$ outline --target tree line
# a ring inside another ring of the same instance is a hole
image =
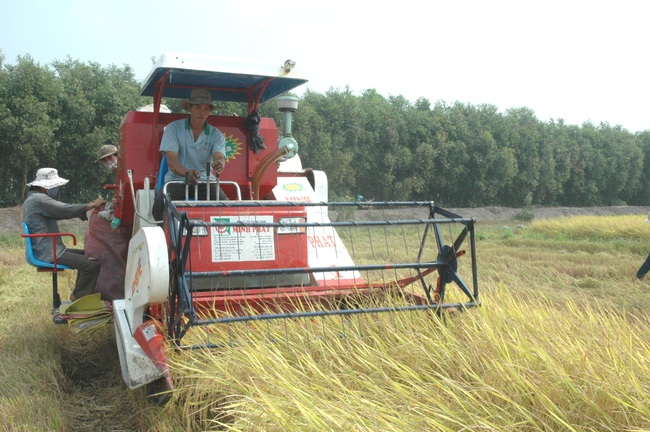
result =
[[[440,101],[433,104],[423,97],[412,103],[401,96],[383,97],[374,90],[366,90],[359,97],[347,88],[320,93],[308,90],[302,96],[291,128],[298,143],[303,166],[325,171],[329,178],[330,200],[350,200],[359,195],[376,200],[435,200],[439,205],[455,207],[500,206],[519,207],[546,206],[647,205],[650,195],[650,131],[631,133],[623,128],[605,123],[575,125],[565,124],[562,120],[541,122],[529,108],[513,108],[501,113],[496,106]],[[28,55],[19,56],[13,65],[6,64],[0,50],[0,179],[0,207],[20,205],[25,197],[26,183],[32,180],[38,167],[53,166],[71,182],[62,190],[61,198],[69,202],[81,202],[93,199],[111,178],[95,160],[102,144],[117,144],[119,125],[127,111],[151,103],[151,99],[139,96],[139,85],[130,66],[105,66],[71,59],[41,65]],[[261,106],[260,115],[274,118],[280,128],[282,117],[272,101]],[[246,115],[246,106],[219,103],[217,112]],[[180,109],[178,100],[164,100],[174,113]]]

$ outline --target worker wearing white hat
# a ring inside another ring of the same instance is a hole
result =
[[[77,217],[83,220],[87,220],[87,212],[96,208],[105,203],[105,200],[101,197],[87,204],[69,204],[56,200],[57,193],[60,187],[68,183],[68,180],[58,176],[58,171],[53,168],[42,168],[37,171],[35,180],[27,184],[30,188],[26,199],[23,205],[23,221],[27,224],[30,234],[49,233],[60,233],[57,220],[70,219]],[[66,248],[61,237],[56,237],[57,263],[71,267],[78,270],[75,287],[70,297],[72,301],[93,293],[100,268],[99,262],[95,259],[84,255],[84,250]],[[40,237],[31,239],[35,258],[41,261],[50,263],[54,261],[52,242],[50,238]]]

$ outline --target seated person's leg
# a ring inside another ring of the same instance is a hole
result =
[[[61,264],[66,265],[78,271],[74,290],[71,295],[71,300],[75,300],[93,293],[95,289],[95,285],[100,271],[100,264],[97,259],[85,256],[83,250],[75,249],[67,249],[57,262]]]

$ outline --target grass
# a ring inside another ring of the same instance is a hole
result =
[[[142,391],[127,391],[121,379],[110,328],[90,338],[49,323],[49,278],[24,265],[21,248],[9,239],[0,252],[0,382],[0,424],[3,430],[148,430],[163,431],[220,430],[245,431],[450,431],[473,430],[514,431],[636,431],[650,430],[650,284],[634,280],[634,274],[650,249],[650,225],[643,224],[644,217],[611,217],[578,217],[535,221],[523,226],[479,225],[477,246],[482,307],[458,314],[442,322],[425,314],[411,313],[349,319],[323,318],[322,322],[289,321],[267,327],[232,327],[226,330],[245,332],[250,343],[218,351],[172,351],[170,355],[176,389],[169,404],[162,408],[146,405]],[[62,278],[63,289],[70,289],[73,280]],[[283,342],[269,343],[270,338]]]

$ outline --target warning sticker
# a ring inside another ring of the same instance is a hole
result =
[[[234,216],[232,217],[211,217],[211,222],[222,223],[245,223],[241,226],[220,226],[211,228],[212,256],[212,262],[260,261],[275,260],[274,228],[265,226],[254,226],[259,223],[273,223],[273,216]]]

